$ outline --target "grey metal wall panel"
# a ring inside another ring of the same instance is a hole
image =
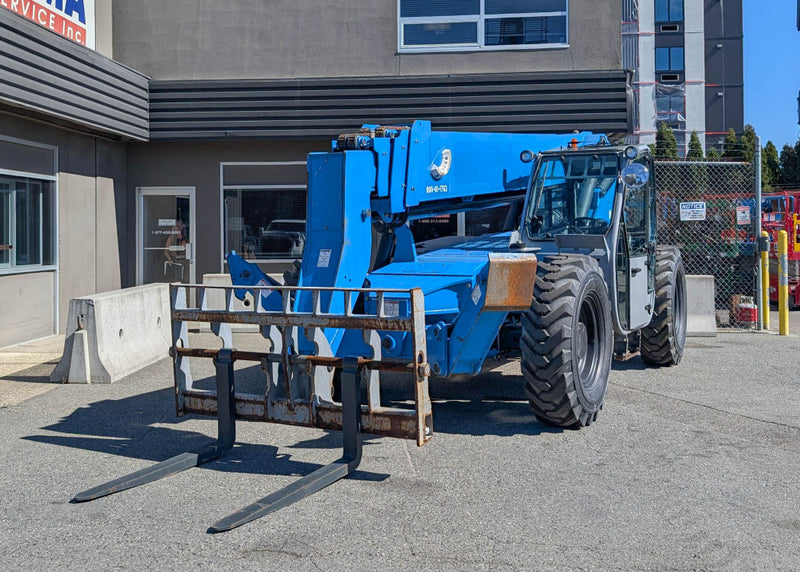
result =
[[[587,130],[622,133],[629,129],[630,95],[628,75],[624,71],[566,72],[367,78],[223,81],[215,80],[179,81],[150,81],[150,140],[229,140],[259,138],[327,137],[351,130],[363,123],[406,123],[415,119],[429,119],[438,129],[527,132]]]
[[[744,124],[743,109],[744,104],[743,95],[743,53],[742,0],[727,0],[723,3],[716,0],[705,0],[704,28],[705,38],[706,120],[706,131],[712,135],[716,133],[725,133],[730,127],[740,133]]]
[[[46,120],[51,120],[83,130],[124,139],[143,140],[148,139],[148,77],[61,37],[7,10],[0,10],[0,108]]]
[[[398,8],[396,0],[335,0],[313,1],[283,0],[231,0],[224,2],[189,0],[115,0],[113,4],[113,53],[115,59],[158,80],[249,79],[275,78],[417,76],[442,74],[524,73],[537,71],[590,70],[616,69],[620,67],[620,27],[622,8],[620,0],[569,0],[569,47],[554,49],[519,49],[432,53],[398,53]]]

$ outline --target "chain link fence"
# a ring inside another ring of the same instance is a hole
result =
[[[758,263],[756,252],[757,219],[760,215],[760,206],[756,202],[756,174],[752,163],[727,162],[656,161],[654,168],[658,194],[658,243],[673,244],[680,249],[687,274],[713,275],[715,280],[715,299],[717,326],[738,328],[753,327],[753,309],[759,302],[757,297]]]

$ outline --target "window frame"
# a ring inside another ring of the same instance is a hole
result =
[[[485,14],[485,0],[479,0],[479,10],[477,14],[446,16],[416,17],[401,17],[401,0],[397,0],[397,53],[436,53],[490,51],[566,49],[570,47],[569,26],[569,0],[565,0],[565,10],[556,12],[536,12],[501,14]],[[485,20],[505,18],[554,17],[564,16],[567,40],[563,43],[521,44],[493,45],[485,45]],[[446,24],[476,22],[477,28],[477,42],[473,43],[449,44],[429,44],[408,46],[404,45],[404,24]]]
[[[220,162],[220,190],[219,194],[220,214],[220,272],[225,273],[226,235],[225,220],[226,216],[225,207],[225,191],[241,190],[246,191],[282,190],[293,191],[301,191],[306,193],[306,201],[308,196],[308,183],[302,184],[225,184],[225,166],[264,166],[268,167],[293,166],[306,166],[308,161],[302,160],[295,161],[260,161]],[[290,263],[297,258],[257,258],[248,261],[259,264],[282,263]],[[306,211],[306,221],[308,216]]]
[[[49,217],[52,222],[50,241],[50,247],[52,254],[52,261],[46,264],[41,262],[44,256],[45,246],[44,218],[43,203],[39,203],[39,242],[40,260],[39,264],[33,264],[17,265],[17,246],[16,241],[17,219],[17,190],[15,186],[11,186],[8,191],[9,197],[9,243],[14,246],[9,251],[8,262],[0,262],[0,276],[35,272],[54,271],[58,269],[59,254],[58,249],[58,176],[4,169],[0,169],[0,177],[7,177],[19,179],[27,179],[41,184],[46,182],[50,184],[47,192],[51,194],[50,201],[51,212]],[[47,149],[54,149],[48,146]]]
[[[668,23],[683,22],[685,19],[685,2],[682,0],[680,0],[681,6],[681,18],[674,18],[672,12],[671,8],[671,4],[672,0],[660,0],[666,3],[667,20],[658,19],[657,15],[658,11],[658,5],[659,0],[655,0],[654,6],[653,8],[654,22],[659,23]]]
[[[685,72],[685,58],[686,60],[685,51],[685,46],[661,46],[655,47],[654,62],[655,71],[660,73],[669,72],[674,72],[681,73]],[[668,68],[664,69],[660,68],[658,64],[659,58],[658,56],[659,50],[667,50]],[[677,50],[681,49],[681,67],[676,69],[673,65],[673,50]]]

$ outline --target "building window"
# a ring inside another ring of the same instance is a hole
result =
[[[0,269],[27,269],[46,266],[52,266],[55,262],[55,202],[54,191],[55,185],[53,181],[19,176],[4,175],[0,172]]]
[[[663,47],[655,49],[655,66],[657,71],[684,71],[684,47]]]
[[[226,163],[222,164],[223,216],[223,247],[225,253],[235,250],[245,258],[253,260],[275,260],[298,259],[302,257],[306,239],[306,206],[307,190],[306,161],[273,163]]]
[[[685,99],[683,95],[674,96],[670,95],[657,95],[656,100],[656,109],[659,122],[663,120],[668,122],[685,121]]]
[[[507,49],[524,49],[568,46],[568,0],[399,0],[399,51],[449,51]]]
[[[655,22],[670,22],[683,21],[684,17],[683,12],[683,0],[655,0]]]

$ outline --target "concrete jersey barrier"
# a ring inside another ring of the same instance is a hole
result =
[[[713,275],[686,275],[687,303],[687,336],[698,337],[712,337],[717,335],[715,304],[715,284]]]
[[[68,383],[110,383],[120,379],[168,356],[171,339],[169,284],[150,284],[73,299],[70,303],[63,356],[50,377],[52,382]]]

